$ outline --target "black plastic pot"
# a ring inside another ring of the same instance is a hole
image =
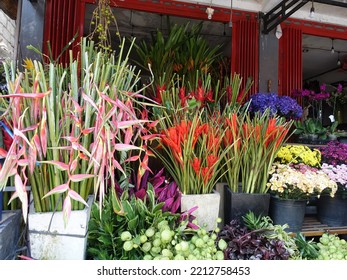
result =
[[[337,195],[333,198],[327,195],[324,195],[319,198],[317,205],[317,216],[320,222],[329,226],[336,227],[343,226],[347,226],[347,199],[342,198],[340,195]]]
[[[268,215],[269,208],[270,194],[252,193],[238,193],[232,192],[228,187],[225,191],[224,208],[224,212],[225,224],[229,224],[231,220],[235,219],[239,219],[242,224],[243,222],[242,216],[251,211],[256,215],[261,215],[265,216]]]
[[[306,208],[307,200],[283,199],[273,196],[271,196],[270,202],[270,206],[269,215],[272,220],[274,224],[285,225],[283,224],[288,224],[289,228],[286,229],[287,232],[299,232],[301,231],[304,220]]]

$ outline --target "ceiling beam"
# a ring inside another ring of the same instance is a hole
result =
[[[267,13],[262,15],[263,23],[263,34],[267,34],[272,30],[279,24],[289,17],[307,3],[310,0],[304,0],[300,1],[294,0],[283,0]]]
[[[347,8],[347,3],[343,2],[336,1],[322,0],[314,0],[314,3],[319,3],[329,5],[340,7]]]
[[[0,9],[4,11],[12,20],[16,20],[17,16],[17,14],[18,0],[1,0],[0,3]]]

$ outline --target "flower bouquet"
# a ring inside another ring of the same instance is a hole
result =
[[[162,153],[155,151],[162,161],[163,165],[176,182],[183,194],[206,194],[211,193],[214,187],[221,177],[222,161],[226,150],[221,147],[225,131],[221,128],[216,119],[212,119],[208,122],[201,119],[201,113],[194,115],[193,120],[183,120],[163,129],[160,136],[161,149]],[[162,122],[163,126],[167,123]]]
[[[251,96],[249,110],[251,112],[260,112],[262,113],[266,110],[270,110],[271,114],[283,117],[287,119],[297,119],[301,118],[303,112],[302,107],[298,104],[296,100],[288,96],[280,96],[276,93],[258,93]]]
[[[215,228],[217,218],[219,214],[220,194],[214,190],[216,184],[223,175],[224,165],[224,154],[229,150],[222,147],[222,143],[224,135],[224,130],[219,124],[218,119],[211,118],[210,121],[203,121],[201,116],[202,112],[194,115],[192,120],[184,119],[178,123],[174,123],[170,126],[164,126],[168,124],[165,120],[161,123],[163,128],[160,138],[160,149],[153,150],[161,160],[166,170],[174,179],[182,193],[181,200],[181,211],[189,211],[196,206],[199,208],[194,212],[199,226],[206,226],[206,230],[211,230]]]
[[[312,167],[320,167],[321,157],[321,152],[317,149],[312,149],[307,146],[303,145],[283,145],[279,150],[276,156],[275,161],[280,163],[283,164],[294,163],[292,164],[302,163]]]
[[[322,154],[322,171],[325,172],[330,179],[336,182],[338,188],[334,199],[327,195],[321,196],[318,201],[317,209],[318,219],[322,222],[327,224],[330,226],[343,226],[347,225],[347,154],[347,144],[341,143],[338,141],[332,141],[320,149]]]
[[[267,184],[270,189],[270,193],[272,194],[270,202],[270,216],[275,224],[287,224],[289,227],[288,231],[296,232],[301,230],[305,215],[307,203],[310,197],[319,196],[324,192],[334,196],[337,189],[336,183],[328,177],[328,175],[323,171],[302,163],[294,164],[287,164],[275,163],[270,172],[271,176]]]
[[[334,196],[337,190],[337,184],[332,180],[329,177],[324,171],[307,165],[302,163],[294,164],[285,164],[275,163],[270,171],[271,176],[267,185],[273,195],[286,199],[307,199],[312,196],[320,196],[324,192],[328,192],[332,196]]]
[[[267,193],[268,189],[266,185],[268,178],[268,172],[271,167],[277,153],[288,136],[289,129],[291,125],[291,121],[288,122],[281,118],[271,116],[270,110],[266,110],[263,114],[258,113],[252,116],[248,113],[242,114],[233,113],[226,117],[224,124],[226,128],[225,136],[223,140],[223,145],[229,152],[225,154],[227,165],[226,180],[230,188],[233,192],[253,193]],[[241,183],[241,190],[239,190],[239,183]]]
[[[336,183],[338,187],[337,193],[341,195],[343,197],[347,198],[347,165],[345,164],[331,165],[332,164],[323,163],[321,167],[321,170],[328,175],[328,177]]]
[[[341,164],[347,164],[347,145],[346,143],[342,143],[338,141],[330,141],[326,145],[319,148],[320,151],[322,156],[322,162],[333,165],[334,166]]]

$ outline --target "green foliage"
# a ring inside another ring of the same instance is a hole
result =
[[[314,240],[306,240],[302,233],[297,233],[295,237],[294,238],[296,244],[301,255],[301,258],[304,259],[312,260],[317,259],[318,255],[318,248],[319,248]]]
[[[154,78],[154,87],[169,84],[175,73],[182,77],[193,86],[197,84],[198,80],[196,75],[197,71],[206,74],[210,72],[212,65],[221,55],[220,50],[221,46],[218,45],[213,47],[208,46],[206,40],[200,35],[202,23],[189,27],[189,22],[185,25],[174,25],[169,27],[169,34],[166,36],[158,29],[151,42],[142,41],[136,45],[137,53],[140,59],[138,63],[145,69],[152,71]]]
[[[296,134],[315,134],[319,136],[319,138],[323,139],[327,139],[326,138],[327,129],[324,127],[323,126],[320,120],[312,118],[309,118],[303,122],[301,121],[294,121],[295,128],[296,128],[294,132]]]
[[[146,229],[155,227],[162,222],[165,221],[172,226],[178,218],[178,215],[174,215],[169,212],[162,212],[163,203],[156,203],[154,193],[153,187],[149,185],[148,187],[146,199],[143,201],[133,196],[129,198],[127,191],[124,191],[120,199],[124,212],[118,214],[114,212],[112,202],[112,197],[108,196],[104,201],[102,210],[97,203],[93,203],[89,225],[88,244],[88,258],[93,259],[107,260],[118,259],[129,259],[134,260],[143,258],[144,254],[136,250],[131,251],[123,249],[123,242],[121,238],[123,232],[128,232],[133,236],[143,233]]]
[[[284,243],[284,246],[288,251],[290,255],[290,259],[301,259],[301,255],[294,238],[287,232],[284,230],[289,227],[287,224],[283,225],[274,225],[270,217],[268,216],[255,215],[253,212],[249,211],[243,218],[244,223],[247,227],[249,226],[251,230],[260,231],[266,238],[279,240]]]

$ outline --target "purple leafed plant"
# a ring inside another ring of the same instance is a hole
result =
[[[164,211],[168,211],[172,213],[177,213],[180,207],[181,193],[178,188],[176,182],[167,180],[164,174],[164,169],[162,169],[153,176],[151,174],[147,169],[138,183],[137,181],[137,177],[134,171],[129,182],[132,187],[127,188],[131,197],[133,195],[141,200],[145,200],[148,184],[152,185],[155,192],[155,196],[158,202],[164,202],[162,210]],[[120,194],[124,191],[118,184],[116,188],[117,193]]]
[[[220,231],[218,235],[218,239],[222,239],[227,242],[228,246],[224,251],[225,260],[286,260],[291,256],[285,246],[284,241],[277,239],[269,239],[264,235],[262,233],[263,229],[250,231],[246,226],[242,226],[239,220],[233,220]]]

